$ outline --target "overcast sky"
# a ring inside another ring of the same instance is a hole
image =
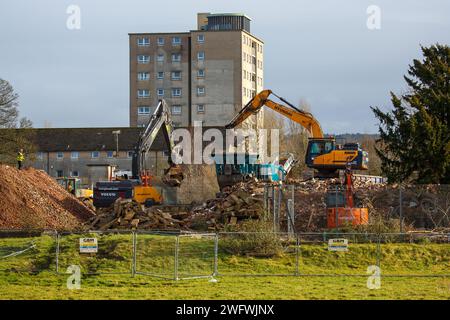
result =
[[[328,133],[343,133],[350,132],[373,133],[377,131],[376,122],[368,106],[390,107],[389,91],[400,92],[406,88],[402,77],[412,59],[421,57],[419,44],[426,45],[435,43],[450,44],[450,1],[444,0],[375,0],[331,1],[265,0],[173,0],[169,1],[137,0],[118,1],[106,0],[0,0],[0,77],[10,81],[20,96],[20,113],[31,119],[36,127],[128,126],[129,90],[129,65],[128,32],[169,32],[196,29],[196,12],[241,12],[250,16],[252,33],[265,42],[265,86],[296,104],[302,99],[309,103],[314,114]],[[73,3],[81,8],[81,30],[70,30],[66,27],[67,7]],[[369,30],[366,24],[369,15],[365,12],[369,5],[377,5],[381,10],[380,30]]]

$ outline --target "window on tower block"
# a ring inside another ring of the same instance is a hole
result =
[[[150,56],[146,55],[138,55],[138,63],[141,64],[145,64],[149,63],[150,59]]]
[[[149,80],[150,76],[149,72],[139,72],[138,75],[138,80],[141,81],[145,81]]]
[[[181,80],[181,71],[172,71],[171,74],[171,79],[174,80]]]
[[[205,93],[205,87],[197,87],[197,95],[204,95]]]
[[[181,60],[181,54],[179,53],[173,53],[172,56],[172,62],[180,62]]]
[[[203,105],[197,105],[197,112],[200,113],[204,113],[205,111],[205,106]]]
[[[150,91],[146,89],[139,89],[138,92],[138,98],[149,98],[150,96]]]
[[[182,90],[180,89],[182,88],[173,88],[172,91],[172,97],[181,97]]]
[[[150,44],[150,39],[148,38],[138,38],[137,42],[138,46],[149,46]]]
[[[181,38],[179,37],[173,37],[172,40],[172,44],[175,45],[180,45],[181,43]]]
[[[141,115],[146,115],[150,114],[150,107],[148,106],[142,106],[138,107],[138,114]]]
[[[173,105],[172,108],[172,114],[175,115],[180,115],[182,111],[182,109],[180,105]]]

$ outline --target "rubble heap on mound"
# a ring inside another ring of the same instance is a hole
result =
[[[19,170],[13,167],[5,165],[0,165],[0,229],[41,229],[74,230],[79,228],[83,222],[93,216],[94,212],[88,208],[74,196],[65,190],[53,179],[43,171],[30,168]]]

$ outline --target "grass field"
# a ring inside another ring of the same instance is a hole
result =
[[[300,256],[297,261],[295,247],[290,241],[278,242],[273,239],[258,239],[265,247],[256,247],[254,238],[230,238],[219,241],[218,272],[217,282],[210,282],[208,278],[175,281],[139,274],[131,277],[132,259],[132,239],[130,235],[99,235],[99,252],[95,254],[78,254],[78,235],[63,236],[60,241],[59,270],[60,274],[56,274],[56,243],[50,235],[31,238],[0,238],[0,299],[446,299],[450,299],[450,277],[408,277],[409,274],[426,275],[448,275],[450,268],[450,244],[424,243],[415,244],[397,243],[381,243],[380,256],[382,275],[404,275],[400,277],[381,277],[381,289],[371,290],[367,288],[367,266],[377,264],[377,243],[351,243],[349,252],[329,252],[322,242],[301,245]],[[171,278],[175,274],[175,237],[146,235],[139,235],[137,239],[136,256],[136,268],[138,272]],[[179,237],[178,276],[182,277],[211,275],[214,269],[214,242],[212,238]],[[69,275],[64,273],[68,266],[74,264],[79,265],[82,271],[81,290],[68,290],[66,283]],[[278,245],[280,253],[273,255],[264,250]],[[14,256],[10,254],[29,248],[31,243],[36,244],[33,248]],[[335,274],[360,276],[311,276],[316,274],[327,275]],[[309,276],[287,276],[296,273],[297,266],[300,274]],[[249,256],[248,252],[258,252],[258,256]],[[254,276],[235,276],[253,273]],[[279,274],[286,276],[269,276]],[[89,274],[97,272],[101,275]]]

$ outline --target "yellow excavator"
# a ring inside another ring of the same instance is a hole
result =
[[[263,106],[266,106],[280,114],[303,126],[308,132],[310,136],[308,141],[308,145],[305,160],[307,166],[316,170],[315,176],[319,178],[324,178],[337,177],[339,174],[339,170],[343,170],[349,167],[355,170],[368,170],[368,153],[360,148],[359,143],[347,143],[342,145],[336,144],[335,137],[325,137],[319,122],[314,117],[311,113],[302,110],[294,106],[283,98],[277,95],[270,90],[263,90],[250,100],[247,104],[226,126],[226,128],[233,128],[239,125],[250,116],[260,111]],[[287,105],[287,106],[268,99],[271,94],[275,96]]]
[[[88,188],[82,188],[81,185],[81,181],[79,178],[73,177],[59,177],[57,178],[56,179],[57,183],[70,193],[71,193],[81,201],[90,207],[92,206],[93,190]]]

